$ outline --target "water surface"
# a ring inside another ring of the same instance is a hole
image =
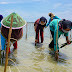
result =
[[[35,40],[35,33],[33,25],[33,23],[28,23],[27,30],[27,40],[26,37],[26,27],[24,27],[24,29],[23,34],[24,32],[22,39],[18,41],[18,49],[14,51],[13,50],[13,46],[11,46],[11,53],[9,58],[13,60],[14,62],[13,62],[9,60],[9,65],[7,67],[7,72],[72,72],[72,44],[66,46],[60,49],[59,56],[59,60],[57,61],[56,62],[53,54],[53,51],[49,49],[49,48],[48,46],[51,40],[51,36],[49,30],[49,28],[46,28],[44,31],[44,43],[36,47],[35,46],[34,44]],[[61,46],[61,44],[65,43],[65,39],[62,35],[59,40],[59,46]],[[0,72],[3,72],[4,70],[4,66],[5,60],[2,65],[0,62]],[[1,58],[0,56],[0,60],[1,62]],[[15,64],[13,63],[15,62]]]

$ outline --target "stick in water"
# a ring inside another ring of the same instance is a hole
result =
[[[13,14],[11,17],[11,22],[9,31],[8,38],[8,42],[7,47],[6,56],[5,65],[4,72],[6,72],[6,68],[8,64],[8,57],[9,47],[11,35],[12,31],[12,27],[13,19]]]
[[[58,52],[57,48],[58,38],[58,20],[57,23],[57,29],[56,40],[56,60],[58,60]]]
[[[27,22],[26,24],[26,40],[27,38]]]

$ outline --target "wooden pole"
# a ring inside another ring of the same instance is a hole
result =
[[[6,68],[8,64],[8,55],[9,49],[10,39],[12,31],[12,27],[13,19],[13,14],[11,17],[11,22],[9,31],[8,38],[8,42],[7,47],[6,56],[5,65],[4,72],[6,72]]]
[[[56,60],[58,60],[58,52],[57,48],[58,38],[58,20],[57,23],[57,29],[56,40]]]
[[[27,22],[26,24],[26,40],[27,38]]]
[[[58,35],[58,20],[57,22],[57,29],[56,40],[56,50],[57,52],[57,47]]]

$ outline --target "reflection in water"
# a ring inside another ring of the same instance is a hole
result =
[[[11,61],[9,61],[9,65],[8,65],[9,67],[7,68],[7,72],[10,72],[11,69],[12,72],[20,72],[18,71],[23,72],[72,72],[72,48],[71,48],[72,46],[70,45],[67,46],[61,49],[60,48],[59,56],[59,60],[57,61],[55,61],[54,54],[53,50],[49,49],[48,46],[51,40],[50,39],[50,33],[47,27],[44,32],[44,43],[42,44],[40,44],[36,46],[34,45],[35,37],[35,33],[33,27],[33,22],[32,24],[28,23],[28,28],[27,32],[28,30],[27,35],[27,39],[25,39],[26,37],[26,28],[24,28],[24,33],[23,38],[19,41],[18,42],[18,48],[17,50],[13,50],[13,47],[11,47],[11,53],[9,57],[11,59],[16,63],[16,65]],[[59,45],[60,45],[65,42],[65,40],[62,36],[59,41]],[[4,68],[4,65],[0,64],[0,72],[3,72]],[[1,58],[0,59],[1,62]],[[10,66],[10,70],[9,69]],[[1,54],[0,56],[1,57]]]
[[[8,56],[9,59],[8,59],[8,65],[14,65],[13,61],[16,62],[15,56],[16,58],[17,50],[14,50]],[[0,52],[0,62],[1,62],[1,65],[5,65],[5,58],[6,58],[6,53],[4,51],[5,54],[4,57],[2,57],[3,54]],[[12,60],[14,60],[12,61]]]

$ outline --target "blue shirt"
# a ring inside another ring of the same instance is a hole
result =
[[[50,17],[49,21],[46,26],[48,26],[50,24],[51,20],[51,19]],[[54,15],[53,20],[56,19],[61,19],[59,18],[56,16],[55,17]]]
[[[1,27],[1,22],[0,24],[0,29]]]
[[[50,29],[50,30],[54,32],[54,39],[53,37],[54,41],[54,49],[56,52],[56,38],[57,38],[57,48],[59,51],[58,44],[58,39],[60,35],[63,34],[65,35],[63,36],[68,36],[68,33],[65,33],[59,30],[59,25],[58,24],[61,19],[55,19],[51,21],[49,25]],[[58,26],[58,38],[56,36],[57,36],[57,24]]]
[[[1,50],[5,50],[6,48],[6,44],[5,46],[6,40],[2,35],[1,33]],[[0,29],[1,27],[1,21],[0,23]]]

